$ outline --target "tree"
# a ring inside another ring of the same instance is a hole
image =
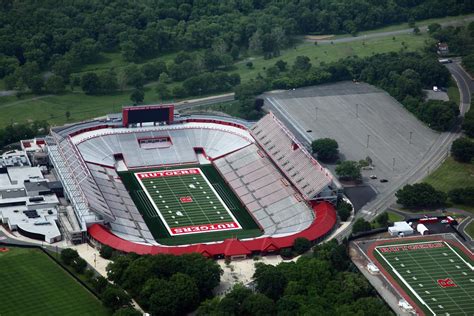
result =
[[[93,278],[91,282],[92,286],[97,293],[100,294],[105,290],[109,283],[105,277],[99,275],[95,278]]]
[[[324,138],[313,141],[311,145],[313,153],[316,153],[318,158],[319,159],[324,162],[330,162],[335,161],[338,157],[339,152],[338,151],[338,143],[333,139],[327,138]]]
[[[51,75],[46,81],[45,85],[45,89],[49,92],[56,94],[61,92],[64,91],[65,87],[64,81],[62,77],[58,75]]]
[[[474,141],[466,137],[462,137],[460,138],[455,140],[452,145],[451,148],[451,154],[453,155],[454,159],[460,162],[467,163],[468,163],[473,159],[474,155]]]
[[[284,61],[280,59],[281,60],[278,60],[275,64],[275,66],[280,70],[278,71],[283,72],[287,70],[287,62]]]
[[[387,212],[383,212],[383,213],[377,216],[376,219],[377,223],[382,227],[387,227],[389,223],[389,217]]]
[[[156,91],[158,95],[161,100],[169,99],[171,96],[171,94],[169,90],[167,85],[163,83],[158,83],[156,87]]]
[[[117,74],[112,70],[107,70],[109,71],[102,72],[98,74],[100,85],[100,89],[102,93],[109,93],[114,91],[118,89],[119,85],[118,86]]]
[[[346,202],[342,199],[340,199],[337,204],[337,213],[341,221],[345,221],[350,217],[352,210],[353,209],[351,204]]]
[[[113,255],[114,251],[114,249],[109,246],[105,245],[102,245],[99,252],[101,257],[105,259],[111,259]]]
[[[262,316],[269,315],[267,316],[275,315],[275,305],[273,301],[263,294],[257,293],[249,296],[243,301],[242,306],[242,315],[249,315]]]
[[[335,171],[341,180],[360,180],[361,178],[361,174],[360,167],[356,161],[343,161],[336,167]]]
[[[87,267],[87,263],[83,258],[79,257],[75,259],[70,263],[71,266],[77,273],[82,274],[84,273]]]
[[[415,35],[419,35],[420,34],[420,30],[418,26],[415,26],[413,30],[413,32]]]
[[[256,263],[256,270],[254,275],[254,279],[256,283],[256,289],[261,293],[274,300],[278,300],[283,293],[288,281],[283,273],[276,268],[272,266],[268,266]]]
[[[293,248],[297,254],[302,254],[306,252],[311,249],[312,244],[311,243],[308,239],[301,237],[297,238],[296,238],[293,243]]]
[[[131,306],[131,299],[129,295],[125,291],[118,287],[111,284],[109,284],[106,288],[101,295],[101,300],[105,307],[109,308],[110,310],[115,311],[121,308],[127,307]]]
[[[61,260],[64,264],[69,265],[75,260],[80,257],[77,251],[73,249],[67,248],[63,250],[62,249],[60,256]]]
[[[293,252],[291,248],[284,248],[280,250],[280,254],[282,258],[291,258],[293,256]]]
[[[406,185],[401,189],[396,192],[397,202],[407,208],[411,209],[425,207],[436,207],[444,205],[446,198],[446,194],[443,192],[435,190],[432,186],[426,183],[419,183],[411,185]]]
[[[474,187],[466,187],[464,188],[457,188],[452,190],[448,192],[449,199],[454,203],[458,204],[471,205],[469,206],[474,205]]]
[[[113,316],[142,316],[143,314],[134,308],[130,306],[131,307],[123,307],[117,310],[113,313]]]
[[[431,36],[434,33],[438,32],[441,28],[442,26],[440,24],[436,23],[431,23],[433,24],[428,25],[428,31]]]
[[[368,222],[362,218],[360,218],[356,220],[353,226],[352,231],[353,234],[357,234],[357,233],[371,230],[371,226],[369,222]]]
[[[81,78],[81,87],[85,94],[93,95],[98,93],[100,90],[100,83],[98,75],[95,73],[85,73]]]
[[[124,69],[124,73],[126,78],[126,81],[127,85],[137,88],[142,88],[144,83],[144,76],[140,69],[135,64],[131,64]]]
[[[139,104],[143,102],[145,93],[144,93],[143,89],[134,89],[130,96],[130,100],[135,104]]]
[[[304,72],[308,71],[311,67],[310,58],[306,56],[297,56],[295,61],[293,65],[293,71],[296,72]]]
[[[44,81],[41,76],[37,75],[32,77],[27,80],[27,85],[31,90],[34,94],[39,94],[41,93],[44,86]]]

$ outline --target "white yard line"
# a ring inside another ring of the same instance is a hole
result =
[[[390,267],[392,270],[397,276],[404,284],[422,304],[426,306],[429,311],[434,315],[436,315],[436,314],[430,307],[418,294],[411,286],[400,274],[390,263],[376,247],[375,249],[377,252],[382,258]]]

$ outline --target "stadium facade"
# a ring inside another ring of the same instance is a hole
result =
[[[74,211],[71,221],[76,223],[77,230],[68,234],[73,241],[82,242],[89,239],[125,252],[135,252],[141,254],[198,252],[211,257],[244,255],[277,251],[282,248],[291,247],[295,238],[303,237],[316,242],[331,232],[337,221],[333,205],[341,193],[341,186],[328,170],[321,165],[271,112],[255,123],[225,117],[193,116],[182,117],[174,116],[174,106],[160,106],[125,107],[121,116],[99,120],[93,120],[51,129],[50,135],[46,138],[48,155]],[[210,227],[231,229],[229,234],[214,233],[213,238],[197,238],[196,232],[201,234]],[[188,232],[192,238],[173,236],[172,232]],[[241,205],[245,211],[240,215],[236,204]],[[189,177],[198,172],[205,178]],[[247,233],[240,231],[247,225],[251,227]],[[200,180],[209,184],[203,189]],[[163,185],[169,189],[160,192]],[[127,173],[133,175],[127,180]]]

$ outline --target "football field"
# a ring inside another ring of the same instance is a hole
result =
[[[222,231],[243,229],[229,208],[234,206],[232,201],[222,201],[226,198],[225,194],[221,197],[216,191],[199,167],[194,168],[139,172],[135,173],[135,176],[143,190],[146,196],[153,206],[153,209],[147,209],[149,218],[159,217],[165,226],[171,236],[202,233],[216,231]]]
[[[408,288],[408,294],[414,298],[420,303],[420,307],[426,311],[428,315],[474,315],[474,272],[473,262],[465,256],[460,255],[460,250],[455,250],[454,246],[443,240],[430,241],[384,245],[377,246],[374,251],[381,259],[381,263],[388,267],[389,272],[397,278],[403,287]]]

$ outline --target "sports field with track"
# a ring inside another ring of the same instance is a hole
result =
[[[39,249],[16,248],[1,246],[4,251],[0,251],[0,316],[15,315],[110,315],[96,297],[74,279],[56,263]]]
[[[399,284],[427,315],[474,315],[474,272],[473,261],[464,253],[451,244],[443,240],[432,240],[434,241],[404,242],[375,246],[374,253],[376,258],[396,280]]]
[[[258,236],[262,234],[258,226],[239,200],[222,179],[212,165],[201,165],[159,169],[131,171],[119,173],[123,182],[142,215],[155,239],[160,243],[172,245],[213,241],[217,241],[232,237],[247,238]]]

